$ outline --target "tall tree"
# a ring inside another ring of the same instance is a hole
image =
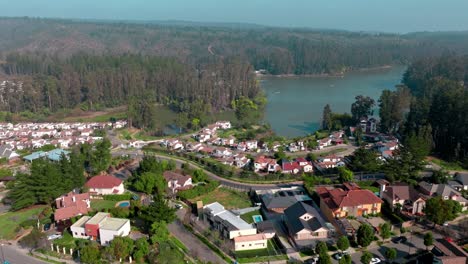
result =
[[[323,111],[322,120],[322,129],[327,130],[331,130],[333,123],[332,116],[332,112],[331,108],[329,104],[328,104],[324,107]]]
[[[365,116],[372,115],[373,113],[372,107],[373,108],[375,104],[375,100],[370,97],[361,95],[359,95],[355,97],[356,101],[352,104],[351,108],[351,112],[353,119],[356,123],[359,119]]]
[[[348,249],[350,245],[349,239],[345,236],[341,236],[337,241],[337,246],[339,250],[344,251]]]

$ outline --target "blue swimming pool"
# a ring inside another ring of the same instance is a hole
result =
[[[121,202],[117,205],[120,207],[129,207],[130,206],[130,202],[126,201],[122,202]]]
[[[254,223],[257,223],[263,221],[263,219],[261,215],[253,215],[252,217],[254,221]]]

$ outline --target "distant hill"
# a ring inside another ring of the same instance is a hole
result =
[[[224,23],[194,23],[182,21],[132,21],[126,22],[65,20],[29,18],[0,18],[0,52],[5,54],[13,52],[40,52],[64,57],[83,52],[93,54],[122,54],[126,53],[172,57],[182,62],[194,65],[210,63],[214,57],[228,58],[236,57],[253,65],[255,69],[264,69],[273,74],[313,74],[340,73],[352,69],[376,67],[393,64],[406,64],[422,57],[437,56],[447,53],[467,54],[468,48],[468,32],[449,32],[413,33],[404,35],[380,33],[352,32],[335,30],[277,28],[248,24]]]

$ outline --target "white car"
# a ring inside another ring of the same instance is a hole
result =
[[[49,235],[47,238],[48,240],[52,240],[57,239],[62,237],[62,235],[58,234],[52,234],[54,235]]]
[[[376,264],[381,262],[381,260],[379,258],[375,257],[376,258],[372,258],[370,262],[370,264]]]

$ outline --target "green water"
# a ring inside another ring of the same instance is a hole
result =
[[[361,72],[356,72],[347,74],[343,77],[305,77],[283,78],[269,77],[261,79],[261,84],[266,93],[268,100],[265,116],[265,120],[270,123],[274,131],[279,135],[289,137],[301,136],[312,133],[319,129],[321,117],[324,106],[328,103],[334,112],[346,112],[350,113],[350,108],[355,96],[360,95],[370,96],[377,101],[382,91],[386,89],[394,89],[396,84],[399,84],[406,67],[398,66],[389,69]]]

